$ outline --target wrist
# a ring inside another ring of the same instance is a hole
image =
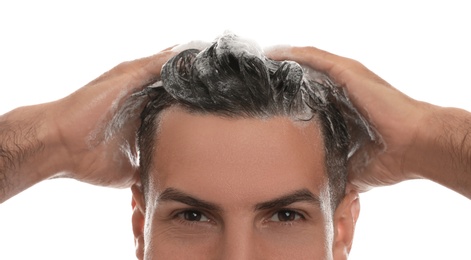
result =
[[[411,159],[408,164],[408,172],[417,177],[427,179],[439,183],[460,193],[471,198],[469,178],[471,166],[471,136],[470,132],[471,126],[471,119],[470,113],[461,109],[440,107],[430,105],[428,110],[424,119],[420,124],[415,140],[410,153],[406,156]]]
[[[43,145],[43,149],[41,154],[38,154],[38,172],[38,177],[40,181],[58,176],[58,175],[67,170],[68,159],[69,157],[67,152],[63,145],[62,139],[57,122],[58,113],[60,109],[55,108],[55,102],[38,105],[38,112],[41,119],[38,121],[38,139]]]
[[[1,196],[0,201],[3,201],[29,187],[45,179],[52,177],[57,171],[56,164],[58,161],[54,152],[55,147],[54,142],[54,135],[50,130],[50,126],[47,121],[48,104],[16,108],[0,117],[0,138],[1,142],[0,147],[0,172],[1,176],[0,187]]]

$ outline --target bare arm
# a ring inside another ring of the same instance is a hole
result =
[[[50,103],[18,108],[0,116],[0,203],[29,187],[43,180],[55,177],[68,177],[93,184],[117,187],[130,187],[136,180],[136,131],[139,124],[139,108],[129,112],[136,113],[128,117],[129,122],[115,127],[113,132],[109,133],[109,126],[123,104],[131,94],[160,77],[161,66],[175,53],[166,50],[156,55],[129,62],[122,63],[67,97]]]
[[[282,60],[293,60],[326,73],[332,77],[338,84],[346,89],[353,103],[368,121],[375,127],[381,138],[381,144],[372,144],[357,152],[349,162],[349,178],[352,185],[362,192],[377,186],[390,185],[406,180],[420,178],[430,179],[447,187],[471,199],[471,113],[460,109],[452,108],[445,108],[412,99],[399,91],[358,62],[353,60],[335,55],[312,47],[285,47],[270,51],[270,55],[273,59]]]
[[[38,119],[45,114],[36,107],[18,108],[0,117],[0,196],[2,202],[11,196],[46,177],[46,172],[43,177],[38,173],[38,169],[43,168],[40,164],[45,161],[40,158],[46,149],[45,144],[46,141],[41,139],[46,138],[41,130],[42,120]],[[24,172],[28,173],[29,177],[22,176]]]
[[[471,199],[471,113],[467,111],[455,108],[448,108],[436,107],[419,130],[415,143],[411,148],[409,159],[409,171],[417,173],[419,177],[431,180],[441,184]]]

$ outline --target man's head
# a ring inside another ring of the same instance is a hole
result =
[[[267,59],[259,49],[233,35],[225,35],[203,51],[192,49],[184,51],[169,61],[162,69],[161,81],[146,89],[150,100],[142,115],[143,122],[139,132],[141,191],[134,188],[134,199],[137,204],[133,218],[134,232],[138,241],[138,255],[150,258],[237,259],[284,259],[288,257],[299,259],[342,258],[349,251],[353,234],[354,223],[358,214],[358,200],[354,193],[345,195],[347,160],[357,143],[350,136],[351,123],[362,122],[344,94],[336,88],[326,76],[289,61],[280,62]]]

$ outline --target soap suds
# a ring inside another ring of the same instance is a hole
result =
[[[254,41],[250,39],[241,37],[231,33],[227,33],[218,39],[217,42],[216,54],[219,56],[228,52],[233,53],[237,57],[247,54],[255,56],[263,60],[263,51],[261,47]]]
[[[178,45],[172,48],[171,50],[175,52],[179,53],[185,50],[190,49],[195,49],[200,50],[200,51],[205,49],[211,45],[211,43],[202,41],[192,41],[187,43]]]

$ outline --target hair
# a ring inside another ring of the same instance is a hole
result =
[[[155,147],[160,113],[169,107],[178,106],[190,112],[234,118],[258,118],[263,119],[278,116],[285,116],[295,120],[307,121],[315,120],[321,129],[324,143],[326,168],[332,205],[337,206],[344,196],[347,179],[347,160],[363,140],[371,138],[369,127],[353,107],[342,89],[337,87],[326,75],[303,67],[292,61],[274,61],[264,56],[262,52],[235,35],[226,35],[221,37],[204,50],[188,49],[175,56],[163,66],[160,81],[148,87],[144,91],[149,100],[141,115],[142,123],[138,133],[138,142],[140,153],[140,168],[142,185],[145,193],[148,185],[148,172],[152,163],[153,155],[156,151]]]

